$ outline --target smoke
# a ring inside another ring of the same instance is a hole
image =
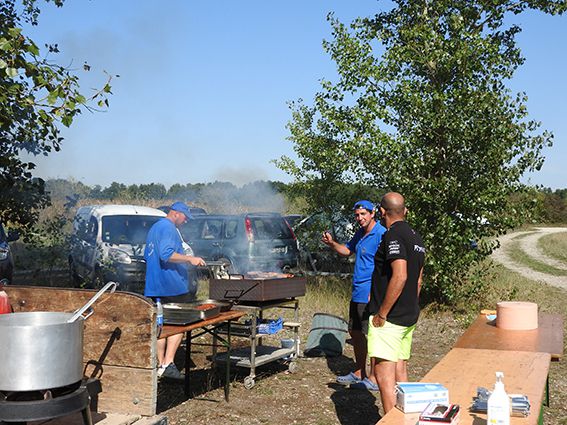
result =
[[[285,210],[285,199],[274,187],[272,183],[265,181],[256,181],[238,187],[231,183],[215,181],[217,182],[207,184],[201,188],[198,198],[195,203],[203,206],[210,213],[235,214],[249,212],[274,212],[283,213]]]
[[[213,178],[213,180],[230,182],[237,186],[242,186],[249,183],[261,180],[268,180],[269,176],[264,169],[257,167],[238,168],[232,167],[223,167],[222,169],[218,169]]]

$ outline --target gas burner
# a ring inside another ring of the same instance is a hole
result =
[[[72,414],[81,411],[84,425],[92,425],[90,410],[91,397],[95,397],[100,391],[100,380],[88,379],[63,387],[39,391],[0,392],[0,423],[8,423],[47,420]]]

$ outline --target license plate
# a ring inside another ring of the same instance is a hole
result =
[[[271,253],[278,254],[285,254],[287,251],[287,247],[283,246],[285,247],[276,247],[271,249]]]

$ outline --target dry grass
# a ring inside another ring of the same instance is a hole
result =
[[[554,258],[567,264],[567,230],[566,232],[558,233],[541,237],[538,241],[538,245],[541,250],[548,256]]]
[[[527,266],[533,270],[555,276],[567,276],[567,271],[552,266],[537,260],[527,255],[522,249],[518,241],[512,241],[506,249],[506,251],[512,260],[520,264]],[[527,236],[528,234],[520,235],[515,238],[516,239]],[[540,241],[545,238],[541,237]],[[551,235],[547,237],[553,236]]]

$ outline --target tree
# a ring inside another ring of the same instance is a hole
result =
[[[37,218],[38,209],[48,204],[49,200],[43,180],[32,176],[35,164],[21,159],[21,154],[25,152],[35,155],[47,155],[53,151],[59,151],[63,140],[60,134],[60,125],[70,126],[76,116],[86,109],[91,111],[108,106],[107,96],[111,93],[110,76],[104,86],[89,96],[82,95],[79,89],[79,80],[74,70],[57,65],[50,60],[51,55],[58,53],[57,45],[46,46],[47,54],[41,56],[39,46],[22,32],[25,25],[37,25],[40,12],[35,0],[0,0],[0,152],[0,220],[30,226]],[[64,0],[52,0],[58,6],[62,6]],[[83,69],[88,70],[89,66],[84,64]]]
[[[524,189],[519,179],[526,172],[540,169],[543,161],[541,149],[552,144],[552,135],[539,129],[540,123],[528,119],[525,93],[513,94],[505,85],[524,60],[514,40],[520,29],[517,25],[505,26],[505,17],[533,9],[552,14],[564,13],[565,1],[515,0],[478,1],[470,0],[396,0],[394,8],[369,18],[359,18],[347,27],[329,14],[334,39],[324,42],[324,48],[337,64],[338,81],[323,80],[311,106],[299,101],[291,103],[292,118],[288,126],[299,162],[283,156],[277,165],[290,174],[308,190],[318,190],[314,196],[332,193],[334,185],[354,181],[404,193],[410,212],[409,219],[424,237],[428,251],[426,267],[426,295],[440,302],[451,303],[473,295],[482,287],[471,283],[471,267],[484,259],[498,243],[492,239],[521,222],[525,211],[510,202],[511,195]],[[479,241],[477,249],[471,249],[471,241]]]

